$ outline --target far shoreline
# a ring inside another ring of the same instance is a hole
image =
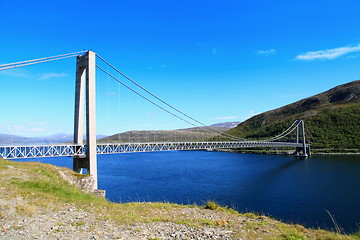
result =
[[[290,156],[294,155],[294,152],[283,150],[285,151],[271,150],[266,151],[264,150],[243,150],[223,149],[213,149],[210,151],[225,152],[237,153],[248,154],[253,154],[272,155],[285,155]],[[312,150],[311,155],[360,155],[360,152],[316,152],[316,148],[314,153]]]

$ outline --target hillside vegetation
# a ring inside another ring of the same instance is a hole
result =
[[[164,130],[132,131],[128,131],[123,133],[119,133],[99,140],[97,141],[101,143],[122,142],[160,142],[183,141],[189,142],[192,141],[205,141],[219,134],[215,132],[211,132],[204,127],[197,127],[193,128],[174,130]],[[210,127],[219,132],[224,132],[230,129],[226,127]]]
[[[261,139],[271,137],[277,135],[289,127],[295,119],[302,119],[305,121],[307,142],[312,144],[312,148],[323,149],[329,149],[333,151],[347,151],[360,152],[360,79],[346,84],[335,87],[327,91],[285,106],[255,116],[249,119],[227,132],[229,134],[252,139]]]
[[[0,233],[0,239],[295,239],[359,239],[359,233],[349,236],[321,230],[308,229],[298,225],[286,224],[270,218],[249,213],[241,214],[229,208],[221,207],[213,202],[208,202],[204,207],[166,203],[133,203],[117,204],[85,193],[65,180],[63,178],[81,178],[82,176],[66,168],[62,168],[40,163],[29,163],[13,162],[0,159],[0,206],[1,210],[0,215],[1,224]]]

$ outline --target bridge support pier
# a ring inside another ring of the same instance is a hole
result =
[[[305,135],[305,128],[304,121],[302,120],[296,120],[298,121],[296,129],[296,143],[298,143],[300,142],[299,133],[299,128],[301,125],[301,135],[302,147],[296,147],[295,154],[296,157],[306,157],[310,156],[310,146],[306,144]],[[302,154],[300,153],[301,151],[302,153]]]
[[[94,179],[94,184],[93,188],[95,191],[98,187],[97,176],[97,164],[96,141],[96,106],[95,75],[95,52],[89,51],[85,54],[77,57],[76,68],[76,78],[75,101],[74,128],[74,144],[83,144],[84,142],[83,135],[84,137],[84,118],[85,106],[84,101],[86,97],[86,156],[75,156],[73,160],[73,165],[74,171],[81,173],[82,169],[86,169],[88,174]]]

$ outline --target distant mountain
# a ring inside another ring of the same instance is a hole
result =
[[[194,141],[192,140],[200,141],[209,139],[216,136],[218,134],[211,133],[204,127],[199,127],[195,128],[192,128],[173,130],[145,131],[130,131],[123,133],[116,134],[111,136],[101,135],[97,135],[98,142],[124,142],[161,141],[172,141],[175,136],[178,141]],[[60,133],[52,135],[41,137],[24,137],[15,135],[7,134],[0,134],[0,145],[4,146],[7,145],[20,145],[53,144],[71,142],[73,141],[73,134]],[[240,122],[227,122],[221,123],[214,124],[210,126],[213,130],[220,132],[224,132],[228,130],[238,124]]]
[[[308,140],[312,143],[312,147],[319,148],[341,148],[352,149],[360,151],[360,80],[335,87],[327,91],[268,112],[261,113],[243,122],[238,126],[228,131],[227,133],[235,136],[257,139],[265,138],[277,135],[286,129],[295,119],[303,119],[305,123]]]
[[[25,137],[7,134],[1,134],[0,132],[0,145],[21,145],[42,144],[53,144],[71,142],[73,141],[73,134],[65,134],[61,133],[48,136],[40,137]],[[105,135],[97,135],[97,139],[103,138],[107,136]]]
[[[174,130],[159,130],[137,131],[128,131],[123,133],[119,133],[102,139],[98,140],[98,142],[147,142],[162,141],[166,142],[171,141],[205,141],[212,138],[216,136],[220,133],[224,132],[230,129],[239,122],[228,122],[226,123],[220,123],[209,126],[213,131],[209,131],[209,128],[205,127],[198,127],[182,129]]]
[[[229,122],[217,123],[209,126],[212,127],[218,127],[229,128],[233,128],[239,125],[242,122],[237,121],[235,122]]]
[[[58,133],[60,134],[56,134],[43,137],[39,137],[29,138],[32,140],[40,144],[45,144],[60,143],[69,142],[73,141],[73,136],[72,134],[68,134]]]
[[[214,137],[217,135],[212,132],[208,132],[204,130],[196,128],[191,130],[182,129],[178,130],[159,130],[137,131],[129,131],[122,133],[117,134],[98,140],[98,142],[104,142],[102,143],[109,142],[155,142],[184,141],[204,141]],[[230,128],[225,128],[220,132],[224,132]]]
[[[0,133],[0,145],[18,145],[27,144],[29,143],[29,139],[25,137],[17,136],[16,135],[4,134]]]

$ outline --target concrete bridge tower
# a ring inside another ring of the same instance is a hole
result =
[[[302,120],[297,120],[296,135],[296,143],[299,143],[299,128],[301,125],[301,137],[302,147],[297,147],[296,149],[295,156],[301,157],[305,157],[310,156],[310,145],[309,147],[306,143],[305,136],[305,128],[304,121]],[[302,151],[302,154],[300,154],[300,151]]]
[[[96,141],[96,93],[95,86],[96,88],[95,73],[95,61],[96,53],[89,51],[85,54],[77,57],[76,66],[76,78],[75,101],[74,130],[74,144],[83,144],[84,142],[83,135],[84,137],[84,122],[85,124],[84,114],[86,111],[86,154],[75,156],[73,160],[73,167],[74,171],[81,173],[82,169],[86,169],[88,174],[90,175],[93,181],[93,190],[98,189],[97,174],[97,164]]]

